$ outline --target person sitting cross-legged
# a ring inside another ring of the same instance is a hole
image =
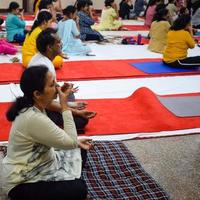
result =
[[[39,65],[46,65],[52,73],[56,80],[56,74],[55,69],[52,62],[56,56],[61,54],[61,41],[57,34],[56,35],[56,30],[51,28],[47,28],[40,33],[36,41],[37,48],[39,52],[32,58],[28,66],[29,67],[33,67]],[[85,110],[83,109],[87,106],[85,102],[73,102],[75,97],[72,93],[68,99],[68,104],[70,108],[72,111],[76,127],[78,131],[78,133],[83,133],[84,129],[88,122],[90,118],[93,118],[96,114],[96,113],[92,111]],[[47,114],[57,125],[62,126],[63,126],[63,119],[62,117],[60,104],[57,102],[53,101],[48,105]]]
[[[23,93],[23,97],[18,97],[9,109],[6,114],[8,121],[12,122],[12,127],[10,130],[7,154],[3,161],[3,173],[5,181],[4,187],[4,191],[8,196],[10,200],[40,200],[55,199],[64,200],[68,199],[79,200],[85,200],[87,197],[87,186],[85,182],[81,177],[82,167],[82,162],[84,163],[87,155],[87,151],[91,146],[91,139],[78,139],[76,130],[72,114],[66,102],[73,88],[73,84],[60,86],[58,85],[52,72],[50,72],[46,66],[42,65],[28,68],[24,70],[20,80],[20,87]],[[64,130],[57,126],[46,114],[45,110],[48,106],[58,95],[64,124]]]
[[[170,29],[170,30],[167,35],[167,44],[163,54],[163,62],[168,65],[172,67],[187,68],[199,68],[200,66],[200,56],[195,56],[191,57],[187,56],[187,53],[188,49],[191,49],[195,47],[195,42],[193,38],[193,32],[191,22],[191,16],[188,14],[183,14],[176,19]]]

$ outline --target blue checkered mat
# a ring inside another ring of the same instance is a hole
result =
[[[132,66],[148,74],[154,74],[165,73],[169,73],[186,72],[190,72],[199,71],[200,73],[200,70],[196,69],[188,69],[178,68],[174,68],[164,64],[163,62],[141,62],[139,63],[130,63],[131,65]]]
[[[93,148],[88,152],[88,159],[85,166],[83,170],[82,177],[85,180],[88,187],[88,196],[87,200],[165,200],[169,199],[168,195],[164,191],[149,174],[147,174],[139,163],[136,159],[122,142],[118,142],[114,141],[112,142],[106,141],[104,142],[96,141]]]

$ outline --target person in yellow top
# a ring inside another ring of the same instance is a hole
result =
[[[38,16],[33,25],[30,32],[27,35],[22,47],[22,62],[24,67],[27,67],[29,63],[33,56],[37,53],[36,40],[40,32],[41,32],[47,28],[51,27],[52,19],[52,14],[48,11],[42,11],[40,12],[39,12]],[[63,60],[61,56],[56,56],[53,62],[55,68],[61,68],[62,64],[63,64]]]
[[[33,9],[34,13],[35,17],[39,9],[39,5],[41,1],[42,0],[35,0],[34,3]]]
[[[189,48],[191,49],[195,47],[195,42],[192,36],[192,33],[191,18],[189,14],[183,14],[175,20],[170,30],[167,35],[167,45],[165,50],[163,54],[163,62],[168,65],[173,67],[190,68],[194,67],[192,68],[200,67],[200,56],[188,57],[187,56],[187,51]]]
[[[98,31],[111,30],[118,30],[122,27],[123,23],[119,20],[118,19],[118,9],[116,3],[115,4],[114,0],[105,0],[105,9],[102,10],[101,18],[100,23],[101,24],[95,24],[92,28]]]
[[[151,25],[150,32],[150,40],[148,48],[151,51],[159,53],[163,53],[164,50],[166,46],[167,40],[167,34],[170,28],[170,24],[168,21],[169,16],[169,12],[168,9],[164,8],[163,9],[159,9],[155,14],[153,20],[154,20]]]

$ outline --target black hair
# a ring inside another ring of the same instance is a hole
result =
[[[20,7],[18,3],[13,1],[13,2],[10,3],[9,6],[8,10],[11,12],[13,10],[15,10]]]
[[[168,13],[169,12],[167,8],[166,10],[165,6],[164,8],[158,9],[154,15],[152,22],[153,21],[159,21],[157,22],[162,21],[164,20],[165,22],[167,19],[165,17]]]
[[[174,22],[170,29],[173,30],[178,30],[185,29],[187,25],[191,22],[191,18],[189,14],[184,14],[180,16],[174,21]]]
[[[56,30],[52,28],[48,28],[44,30],[38,35],[38,36],[36,40],[36,46],[39,52],[41,53],[45,53],[47,50],[47,46],[50,45],[54,45],[55,41],[56,43],[56,37],[55,39],[54,34],[56,34]]]
[[[155,12],[157,12],[162,9],[165,9],[166,7],[166,5],[161,3],[162,4],[158,4],[156,7]]]
[[[40,4],[39,5],[39,10],[43,9],[47,9],[47,6],[52,4],[53,6],[53,0],[41,0]]]
[[[89,6],[86,0],[81,0],[79,1],[78,1],[76,6],[78,11],[79,11],[83,8],[87,6]]]
[[[168,4],[174,3],[176,1],[174,0],[168,0]]]
[[[34,91],[38,91],[42,93],[44,90],[46,82],[46,75],[48,71],[48,69],[46,66],[42,65],[37,65],[39,66],[28,67],[30,68],[25,69],[21,77],[20,82],[20,87],[21,89],[24,94],[24,96],[20,97],[18,97],[8,110],[6,114],[7,120],[10,121],[14,121],[16,117],[21,113],[19,112],[23,112],[30,107],[32,107],[34,104]]]
[[[76,11],[76,7],[72,5],[70,5],[66,7],[63,11],[63,15],[67,16],[68,17],[71,15],[69,14],[74,14]]]
[[[4,19],[0,18],[0,26],[4,23]]]
[[[187,7],[181,7],[179,11],[179,16],[187,13],[185,12],[188,11]]]
[[[35,28],[39,26],[44,22],[48,22],[51,18],[52,20],[52,14],[48,11],[40,11],[38,14],[37,19],[35,20],[33,25],[29,33],[29,36]]]
[[[93,5],[93,1],[91,0],[85,0],[88,6],[92,6]],[[74,5],[76,8],[77,6],[77,5],[80,1],[84,1],[82,0],[77,0]]]
[[[106,0],[104,1],[105,7],[112,6],[112,3],[115,1],[113,0]]]

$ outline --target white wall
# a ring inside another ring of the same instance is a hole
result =
[[[21,8],[22,6],[22,0],[0,0],[0,9],[7,9],[9,6],[10,2],[14,1],[19,3]]]
[[[96,9],[102,9],[104,6],[104,0],[93,0],[93,2],[94,6],[92,6]],[[76,0],[61,0],[62,6],[64,8],[68,5],[74,5],[74,4]],[[28,2],[28,7],[29,7],[28,9],[31,13],[32,11],[32,9],[34,0],[27,0]],[[115,0],[115,1],[119,6],[119,3],[122,1],[120,0]],[[1,1],[5,2],[8,2],[8,0],[0,0],[1,3]],[[18,0],[18,2],[22,1],[23,0]],[[134,3],[135,0],[133,0]]]

